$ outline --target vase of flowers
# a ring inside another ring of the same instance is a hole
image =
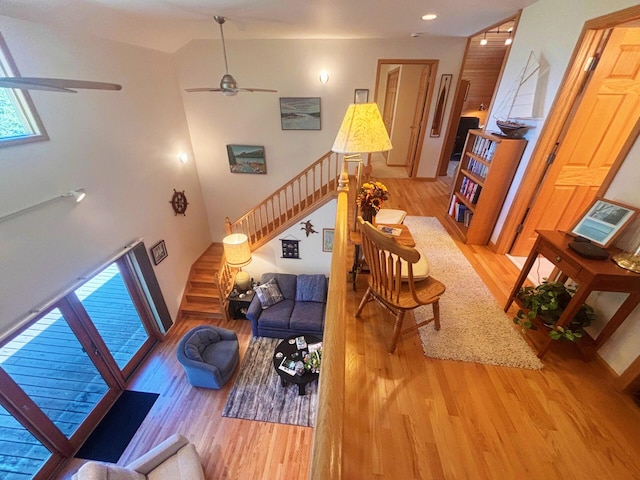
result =
[[[367,182],[363,184],[358,191],[356,203],[360,210],[362,218],[366,221],[373,223],[374,219],[381,207],[384,201],[388,200],[388,190],[386,186],[380,182],[376,181],[377,182]]]

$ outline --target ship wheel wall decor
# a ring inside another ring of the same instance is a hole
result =
[[[174,193],[170,202],[174,211],[175,215],[181,214],[186,215],[185,213],[188,205],[188,202],[184,190],[181,192],[174,189]]]

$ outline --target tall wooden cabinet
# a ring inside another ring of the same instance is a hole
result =
[[[447,220],[460,232],[466,244],[483,245],[488,243],[509,188],[527,143],[526,139],[506,137],[485,132],[481,130],[469,130],[457,172],[452,187]]]

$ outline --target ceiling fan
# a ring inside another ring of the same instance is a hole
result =
[[[76,89],[120,90],[122,86],[118,84],[79,80],[51,78],[33,77],[0,77],[0,88],[6,88],[28,90],[36,90],[51,91],[71,93],[77,93]]]
[[[228,66],[226,48],[223,30],[223,26],[227,17],[215,15],[214,19],[219,25],[220,29],[223,51],[225,66],[225,74],[221,79],[219,87],[212,87],[190,88],[185,89],[186,92],[222,92],[224,95],[231,96],[237,95],[238,92],[277,92],[277,90],[256,88],[239,88],[236,80],[228,71]]]

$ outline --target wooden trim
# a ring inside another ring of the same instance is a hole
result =
[[[314,432],[311,463],[309,479],[316,480],[332,479],[341,480],[343,469],[343,430],[345,387],[345,349],[346,341],[344,324],[342,320],[346,309],[346,296],[347,274],[345,267],[347,263],[348,233],[348,187],[338,194],[333,250],[323,340],[323,369],[332,374],[320,376],[318,410]]]
[[[588,58],[593,55],[600,43],[605,31],[589,30],[585,28],[581,34],[562,81],[539,137],[536,143],[520,183],[519,188],[512,203],[496,242],[496,253],[501,254],[507,253],[510,249],[516,236],[518,226],[522,221],[545,170],[547,158],[561,137],[569,118],[575,107],[575,103],[583,83],[589,72],[584,71],[583,66]]]
[[[614,385],[616,390],[627,393],[630,393],[634,391],[640,390],[640,356],[615,380]]]

